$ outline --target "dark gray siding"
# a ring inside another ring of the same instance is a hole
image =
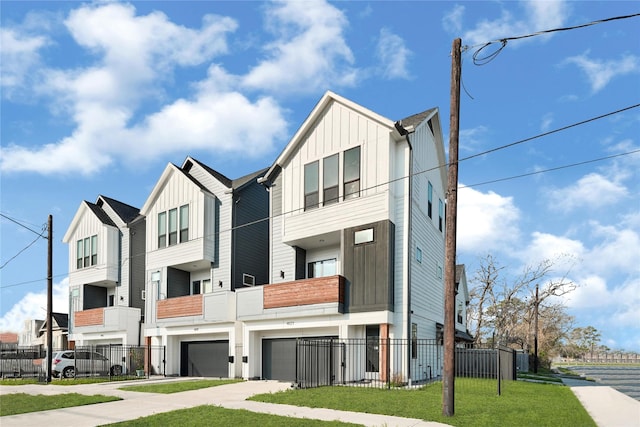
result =
[[[145,305],[142,299],[142,292],[145,288],[145,261],[146,223],[146,219],[141,219],[130,226],[130,260],[129,264],[130,268],[129,272],[130,276],[130,307],[141,308],[141,313],[144,317],[144,309]]]
[[[294,247],[295,251],[295,280],[300,280],[306,278],[306,250],[296,246]]]
[[[103,287],[93,286],[84,284],[83,306],[82,310],[87,310],[95,308],[106,307],[107,305],[107,289]]]
[[[190,295],[190,273],[186,271],[181,270],[169,267],[167,269],[167,298],[171,298],[176,297]]]
[[[344,252],[344,271],[347,282],[347,312],[359,312],[381,310],[388,310],[393,311],[394,280],[393,276],[394,258],[395,224],[386,220],[375,223],[364,225],[343,230]],[[374,241],[357,245],[354,242],[354,232],[372,227],[374,231]]]
[[[254,181],[243,187],[234,194],[233,218],[232,263],[232,281],[234,289],[243,287],[243,274],[248,274],[254,276],[256,285],[269,283],[268,269],[269,261],[269,223],[268,219],[269,213],[269,198],[266,188]]]

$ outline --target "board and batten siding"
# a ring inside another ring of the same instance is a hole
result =
[[[321,117],[304,137],[298,148],[283,166],[284,190],[283,210],[287,219],[300,214],[304,211],[304,165],[317,160],[320,161],[319,173],[320,201],[322,205],[322,188],[323,176],[322,159],[335,154],[339,154],[339,189],[340,205],[343,195],[344,151],[359,146],[361,147],[360,160],[361,173],[360,178],[361,198],[388,191],[388,185],[376,186],[389,181],[389,149],[391,129],[346,106],[334,101],[325,110]]]
[[[70,280],[75,283],[90,283],[104,280],[115,282],[119,281],[119,230],[115,227],[105,225],[87,208],[69,241],[69,264]],[[94,235],[97,235],[98,250],[97,251],[97,264],[86,268],[78,269],[76,265],[77,257],[77,241]]]
[[[167,265],[173,265],[196,260],[204,259],[204,194],[201,189],[185,176],[175,170],[168,179],[160,193],[147,213],[147,234],[146,239],[147,255],[147,270],[160,268]],[[158,249],[158,213],[167,211],[174,208],[178,209],[185,204],[189,204],[189,243],[180,243],[171,247]]]

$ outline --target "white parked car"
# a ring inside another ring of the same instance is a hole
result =
[[[74,378],[78,375],[98,375],[102,376],[113,375],[121,375],[123,370],[121,365],[111,365],[109,359],[102,354],[95,352],[83,350],[66,350],[54,353],[52,357],[52,375],[55,377]]]

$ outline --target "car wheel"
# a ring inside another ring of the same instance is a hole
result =
[[[117,376],[122,375],[122,372],[123,370],[121,365],[115,365],[110,368],[110,374],[113,376]]]
[[[75,373],[75,368],[70,366],[71,367],[66,367],[63,371],[62,376],[63,374],[64,378],[75,378],[76,371]]]

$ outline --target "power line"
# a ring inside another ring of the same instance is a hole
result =
[[[627,15],[612,17],[586,23],[569,27],[563,27],[541,31],[519,36],[508,37],[487,42],[474,52],[473,56],[473,61],[475,65],[484,65],[492,61],[506,46],[509,41],[518,40],[551,33],[572,30],[612,21],[632,18],[640,16],[640,13]],[[479,57],[480,52],[489,46],[500,42],[501,46],[497,50],[483,57]],[[462,50],[466,50],[470,47],[465,46]]]
[[[512,176],[483,182],[469,185],[465,185],[458,187],[461,189],[474,187],[493,183],[511,180],[530,176],[569,168],[591,163],[597,162],[614,158],[633,154],[640,153],[640,149],[632,151],[613,155],[589,160],[542,170],[529,173]]]
[[[482,152],[460,159],[459,162],[467,160],[493,152],[520,144],[545,136],[565,130],[603,118],[639,107],[640,103],[608,113],[604,114],[559,128],[524,139],[508,144],[496,147],[492,149]]]
[[[43,233],[44,232],[38,232],[32,229],[12,218],[0,212],[0,216],[26,229],[39,236],[44,238]],[[42,226],[45,227],[47,226]]]
[[[30,247],[38,241],[44,235],[38,235],[34,240],[25,247],[22,249],[15,255],[8,260],[1,266],[0,265],[0,269],[4,268],[7,264],[13,260]]]

